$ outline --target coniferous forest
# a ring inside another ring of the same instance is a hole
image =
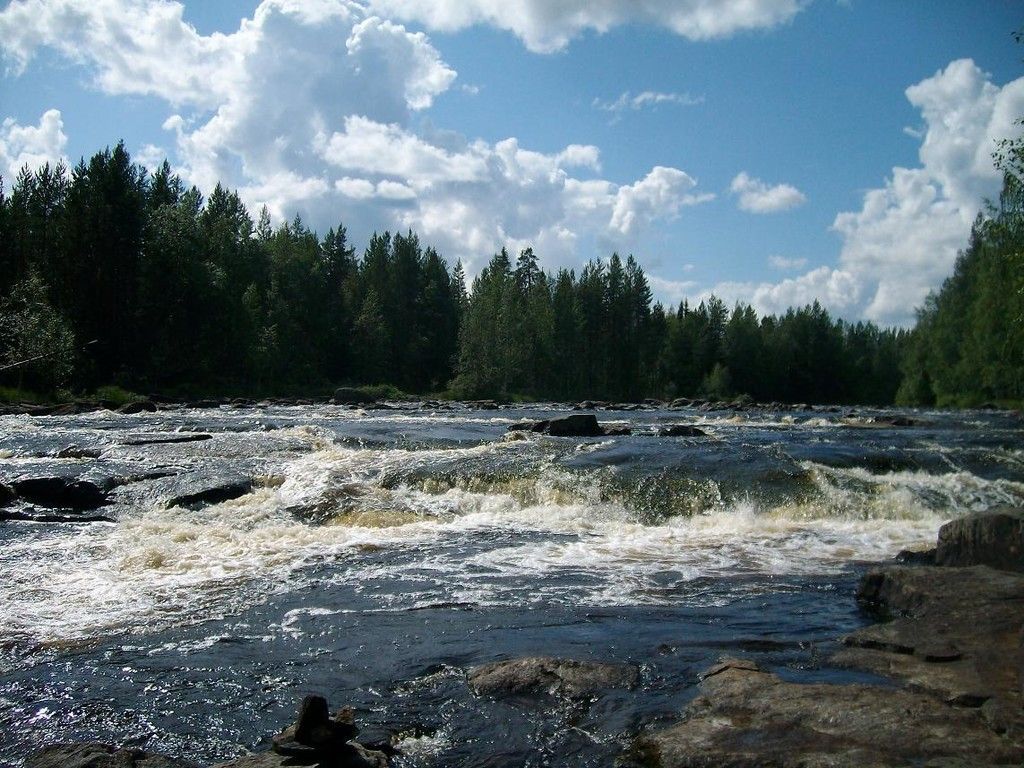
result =
[[[1024,300],[1022,276],[1024,146],[1019,142],[1004,142],[996,160],[1006,179],[999,203],[979,218],[950,278],[921,310],[913,332],[833,319],[818,303],[775,316],[760,316],[748,305],[727,306],[717,298],[670,307],[655,302],[644,272],[632,256],[590,261],[581,271],[546,272],[534,251],[498,252],[468,287],[460,264],[452,265],[412,232],[375,234],[360,253],[341,224],[320,236],[298,219],[274,227],[265,208],[254,219],[236,193],[218,186],[207,198],[183,184],[166,163],[153,175],[133,162],[122,143],[73,168],[44,166],[34,172],[25,169],[0,196],[0,367],[31,361],[0,371],[0,385],[43,393],[91,391],[110,384],[137,391],[262,394],[323,390],[334,384],[388,384],[407,392],[473,397],[634,400],[651,397],[746,395],[758,401],[885,404],[973,404],[1024,399]]]

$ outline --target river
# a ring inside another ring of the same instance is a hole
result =
[[[269,745],[269,736],[289,722],[302,695],[322,692],[334,706],[353,705],[366,734],[399,733],[402,766],[609,766],[640,730],[672,723],[694,691],[698,673],[723,654],[746,654],[793,680],[853,680],[864,676],[827,665],[838,637],[868,622],[852,600],[857,578],[868,565],[931,544],[944,520],[1003,504],[1024,504],[1024,423],[1012,413],[830,409],[722,411],[678,410],[598,411],[602,425],[631,426],[633,435],[587,439],[505,434],[513,421],[562,415],[558,406],[477,409],[396,404],[386,411],[327,405],[164,410],[154,413],[0,418],[0,480],[58,474],[113,483],[106,523],[1,522],[0,536],[0,763],[18,766],[28,752],[47,743],[93,739],[139,746],[209,764]],[[526,654],[633,663],[641,668],[641,685],[585,701],[523,701],[474,696],[465,683],[466,668]],[[168,505],[175,496],[242,479],[252,489],[221,503]],[[658,437],[659,425],[699,425],[708,437]]]

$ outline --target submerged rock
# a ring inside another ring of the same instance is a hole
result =
[[[607,689],[626,689],[634,687],[639,682],[639,669],[631,665],[572,660],[546,657],[527,657],[493,663],[473,668],[468,673],[469,686],[478,694],[500,695],[547,694],[575,697],[591,695]]]
[[[947,523],[940,528],[934,562],[940,566],[963,566],[986,565],[997,569],[1024,572],[1024,510],[1018,508],[1003,507],[985,512],[973,514]]]
[[[103,743],[81,743],[79,744],[59,744],[46,747],[30,755],[25,762],[25,768],[195,768],[195,764],[184,760],[174,759],[132,748],[117,748]]]
[[[933,765],[990,766],[1019,764],[1022,754],[1018,747],[989,729],[977,711],[950,707],[926,695],[878,686],[789,683],[746,660],[728,660],[704,674],[699,696],[686,708],[682,723],[638,740],[634,764],[664,768],[780,768]]]
[[[690,425],[669,425],[658,428],[658,435],[662,437],[707,437],[708,433],[697,427]]]
[[[144,437],[127,440],[122,444],[133,447],[153,445],[179,444],[204,441],[212,439],[212,435],[204,433],[189,433],[185,434],[179,434],[162,436]]]

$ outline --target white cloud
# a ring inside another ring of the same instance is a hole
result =
[[[856,277],[848,272],[821,266],[799,277],[784,280],[778,283],[755,283],[727,282],[716,285],[713,290],[705,292],[698,298],[705,298],[712,293],[730,304],[736,301],[749,302],[760,314],[783,314],[788,308],[806,305],[816,300],[841,314],[846,314],[848,310],[855,306],[860,297],[860,284]]]
[[[837,268],[819,267],[799,277],[776,283],[724,283],[714,287],[716,294],[749,301],[763,311],[779,311],[817,298],[844,317],[863,317],[884,324],[909,325],[929,292],[938,288],[952,269],[958,250],[966,245],[972,222],[987,200],[998,196],[1001,180],[991,161],[996,140],[1021,133],[1014,122],[1024,111],[1024,77],[999,87],[971,59],[958,60],[905,91],[910,103],[921,111],[925,126],[921,132],[920,167],[911,168],[894,167],[884,186],[866,191],[860,211],[838,213],[831,228],[844,238]]]
[[[694,97],[687,93],[670,93],[650,91],[645,91],[634,95],[627,90],[612,102],[595,98],[591,105],[595,108],[619,115],[628,110],[636,111],[665,104],[681,106],[694,106],[704,103],[704,97]]]
[[[657,166],[643,179],[631,185],[623,186],[617,190],[610,224],[613,229],[624,235],[633,235],[639,225],[660,218],[673,218],[683,206],[695,205],[715,199],[713,194],[688,194],[696,185],[696,181],[683,171],[673,168]]]
[[[907,98],[921,111],[926,126],[919,154],[921,167],[910,169],[895,167],[883,187],[866,192],[861,211],[839,213],[833,225],[844,241],[839,263],[861,282],[866,303],[863,312],[868,318],[885,323],[907,324],[930,290],[936,289],[951,271],[958,250],[965,246],[972,222],[986,199],[997,197],[1001,180],[990,157],[998,139],[1019,134],[1014,122],[1024,111],[1024,77],[999,87],[971,60],[962,59],[907,89]]]
[[[663,27],[691,40],[724,38],[747,30],[770,28],[791,20],[811,0],[592,0],[588,2],[555,0],[369,0],[370,7],[392,17],[421,23],[434,30],[455,31],[481,23],[510,31],[521,39],[528,48],[536,52],[552,52],[564,48],[570,40],[587,31],[602,33],[625,24],[647,24]]]
[[[791,270],[800,269],[806,266],[809,261],[805,258],[794,258],[775,255],[769,256],[769,263],[773,268],[781,270]]]
[[[788,184],[781,184],[770,186],[759,179],[751,177],[745,172],[741,172],[731,181],[730,192],[739,196],[739,206],[742,210],[753,213],[762,214],[778,212],[788,210],[803,204],[806,200],[806,196],[796,188]]]
[[[63,155],[67,141],[67,137],[64,132],[61,111],[51,108],[43,114],[37,126],[22,126],[10,117],[0,123],[0,175],[5,177],[7,190],[10,189],[22,168],[27,165],[32,171],[47,163],[53,165],[65,159]]]
[[[655,298],[670,307],[677,305],[693,293],[698,284],[694,281],[680,281],[663,278],[652,273],[647,273],[647,279]]]

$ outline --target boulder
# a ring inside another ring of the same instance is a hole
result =
[[[1,483],[0,484],[0,509],[12,503],[17,498],[17,494],[11,486]]]
[[[340,387],[335,390],[332,399],[332,403],[346,405],[358,405],[376,402],[376,398],[368,395],[361,389],[353,387]]]
[[[574,414],[567,416],[553,419],[544,422],[540,422],[534,427],[534,431],[541,431],[551,436],[568,437],[583,437],[602,436],[604,432],[593,414]]]
[[[939,531],[935,559],[936,566],[965,566],[984,565],[1003,570],[1024,572],[1024,508],[1001,507],[987,512],[972,514],[945,524]]]
[[[703,676],[698,697],[685,709],[682,723],[640,738],[635,747],[632,764],[663,768],[811,768],[850,768],[917,765],[974,766],[1018,765],[1022,754],[1019,746],[991,731],[976,710],[954,708],[926,695],[881,686],[791,683],[763,670],[748,660],[725,660]]]
[[[690,425],[668,425],[658,428],[658,435],[662,437],[707,437],[708,433],[697,427]]]
[[[157,405],[150,401],[145,400],[141,401],[135,401],[127,403],[117,408],[117,412],[121,414],[134,414],[146,412],[153,412],[157,411]]]
[[[92,509],[102,506],[107,503],[108,494],[113,486],[113,480],[96,481],[56,476],[51,477],[25,477],[15,480],[12,484],[17,495],[30,503],[53,508]]]
[[[81,743],[79,744],[57,744],[46,747],[30,755],[25,762],[25,768],[195,768],[195,764],[184,760],[174,759],[132,748],[120,749],[103,743]]]
[[[272,738],[274,758],[283,758],[282,762],[275,763],[268,757],[243,758],[223,765],[235,768],[275,768],[279,765],[305,765],[318,764],[335,768],[387,768],[387,757],[383,753],[368,749],[351,740],[359,733],[354,723],[354,711],[350,708],[344,708],[331,717],[326,699],[321,696],[312,695],[304,698],[300,706],[296,722]]]
[[[626,689],[634,687],[639,682],[639,669],[632,665],[570,660],[546,657],[527,657],[492,663],[470,669],[468,675],[469,686],[478,694],[500,695],[547,694],[572,697],[589,696],[607,689]]]
[[[211,482],[204,487],[169,498],[166,502],[167,507],[181,507],[194,510],[206,506],[238,498],[252,491],[254,484],[251,478],[223,478]]]

